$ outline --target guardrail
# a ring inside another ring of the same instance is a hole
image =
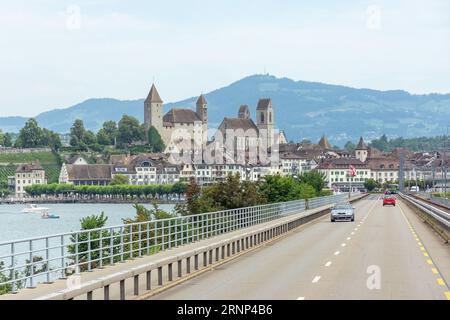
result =
[[[50,282],[58,278],[64,278],[71,274],[90,270],[145,255],[153,254],[167,249],[273,220],[288,215],[329,204],[345,200],[347,195],[344,194],[317,198],[256,206],[208,213],[113,226],[45,236],[4,242],[0,242],[0,267],[0,288],[8,286],[8,291],[15,292],[22,287],[33,287],[40,282]]]
[[[78,285],[69,287],[42,295],[38,295],[33,299],[42,300],[70,300],[84,296],[88,300],[93,300],[96,293],[96,299],[110,300],[110,292],[114,289],[118,290],[117,298],[124,300],[128,294],[141,299],[145,299],[175,284],[174,277],[182,278],[191,274],[192,266],[195,272],[200,272],[215,264],[242,253],[272,240],[324,214],[331,208],[333,204],[327,204],[311,210],[307,213],[301,213],[287,216],[258,228],[249,228],[229,237],[220,239],[212,243],[204,243],[195,248],[188,249],[178,248],[169,255],[165,256],[154,256],[154,260],[148,260],[142,263],[117,272],[113,271],[106,275],[94,277],[89,280],[81,281]],[[367,195],[360,195],[351,199],[350,202],[357,201]],[[156,283],[152,283],[152,276],[156,272]],[[145,276],[143,286],[141,286],[141,276]],[[141,290],[146,292],[140,297]],[[166,281],[168,286],[164,287]]]
[[[437,221],[448,230],[450,230],[450,213],[447,212],[428,203],[424,201],[419,200],[415,198],[402,193],[398,194],[404,199],[418,208],[426,214],[431,217]]]

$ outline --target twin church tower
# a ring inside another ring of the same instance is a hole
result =
[[[163,102],[154,84],[152,84],[150,91],[144,102],[144,124],[147,131],[152,125],[157,129],[166,146],[175,138],[171,135],[177,130],[178,134],[189,134],[190,138],[199,137],[202,139],[201,145],[206,147],[208,136],[207,137],[208,125],[208,105],[206,99],[203,94],[197,98],[195,113],[192,109],[177,108],[173,108],[163,115]],[[266,149],[274,144],[274,115],[271,99],[260,99],[257,106],[256,125],[250,117],[250,113],[246,104],[240,107],[237,118],[224,118],[219,128],[234,129],[241,138],[254,137],[254,133],[249,133],[248,130],[253,129],[259,137],[263,134],[266,142]]]

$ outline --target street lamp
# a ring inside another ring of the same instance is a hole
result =
[[[447,169],[446,154],[446,150],[447,148],[446,143],[448,138],[450,125],[447,125],[446,132],[446,134],[444,138],[444,152],[443,156],[444,174],[444,197],[447,198]]]

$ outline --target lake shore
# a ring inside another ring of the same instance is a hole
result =
[[[34,199],[18,200],[0,199],[0,205],[6,205],[29,204],[62,204],[66,203],[75,204],[124,204],[145,203],[149,204],[155,202],[159,204],[173,204],[173,205],[185,203],[185,201],[179,200],[155,199],[146,199],[137,198],[133,199]]]

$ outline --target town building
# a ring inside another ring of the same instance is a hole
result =
[[[15,189],[15,194],[17,198],[23,198],[26,194],[25,187],[33,185],[47,184],[47,180],[44,168],[40,165],[39,160],[30,164],[20,164],[17,168],[15,174],[15,179],[14,183]]]
[[[59,179],[59,183],[67,183],[75,185],[107,185],[111,182],[112,174],[111,165],[107,164],[66,164],[64,163],[61,168]]]

